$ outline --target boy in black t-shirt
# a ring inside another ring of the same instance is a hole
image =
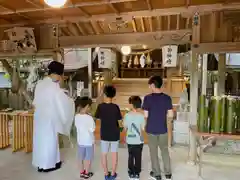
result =
[[[104,103],[99,104],[96,111],[95,117],[101,121],[101,125],[100,129],[101,135],[101,147],[102,155],[101,160],[105,175],[105,180],[114,180],[117,176],[116,171],[118,159],[118,148],[120,137],[120,133],[119,120],[122,120],[122,116],[121,113],[119,106],[113,103],[112,104],[112,99],[115,97],[116,93],[116,89],[112,86],[105,86],[104,91]],[[109,148],[112,155],[112,172],[109,172],[107,167],[107,154],[109,150]]]

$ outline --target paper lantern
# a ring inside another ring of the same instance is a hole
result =
[[[55,8],[59,8],[65,5],[67,1],[68,0],[44,0],[45,3],[49,6]]]
[[[122,54],[125,55],[129,55],[131,52],[131,47],[129,46],[122,46],[121,49]]]

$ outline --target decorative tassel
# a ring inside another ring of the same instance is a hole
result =
[[[131,55],[128,61],[128,68],[131,68],[132,64],[132,57]]]
[[[146,64],[150,67],[152,62],[151,57],[149,52],[147,56]]]

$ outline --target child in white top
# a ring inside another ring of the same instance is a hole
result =
[[[89,172],[92,159],[93,159],[94,149],[94,138],[95,124],[94,120],[92,116],[88,115],[92,101],[90,98],[86,97],[78,97],[75,102],[76,106],[76,109],[75,124],[77,131],[78,152],[78,156],[80,160],[81,171],[80,172],[80,177],[83,178],[87,179],[93,176],[93,172]]]

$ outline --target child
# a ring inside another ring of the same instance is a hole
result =
[[[83,178],[87,179],[93,176],[93,173],[89,171],[90,169],[91,162],[93,158],[94,150],[94,139],[95,123],[93,119],[88,113],[89,112],[92,101],[90,98],[86,97],[78,97],[75,102],[76,106],[76,109],[75,124],[77,131],[78,152],[78,155],[81,163],[80,164],[81,171],[80,172],[80,177]]]
[[[127,132],[126,138],[126,142],[128,146],[128,154],[129,152],[128,161],[128,169],[129,179],[138,179],[140,178],[141,166],[142,156],[142,152],[144,140],[142,134],[142,130],[144,130],[145,126],[145,120],[144,115],[141,109],[142,101],[140,97],[138,96],[133,96],[129,98],[129,103],[132,106],[131,111],[126,114],[124,118],[124,126]]]
[[[101,125],[100,129],[101,135],[101,146],[102,156],[101,158],[102,164],[104,171],[105,176],[105,180],[114,180],[117,176],[116,170],[117,166],[118,158],[118,148],[120,137],[120,130],[119,123],[118,121],[122,119],[122,118],[119,106],[113,103],[112,101],[116,94],[116,89],[112,86],[105,86],[104,89],[104,103],[99,104],[96,111],[95,117],[101,121]],[[112,155],[112,171],[110,172],[108,171],[107,160],[107,155],[109,150],[109,148]]]

